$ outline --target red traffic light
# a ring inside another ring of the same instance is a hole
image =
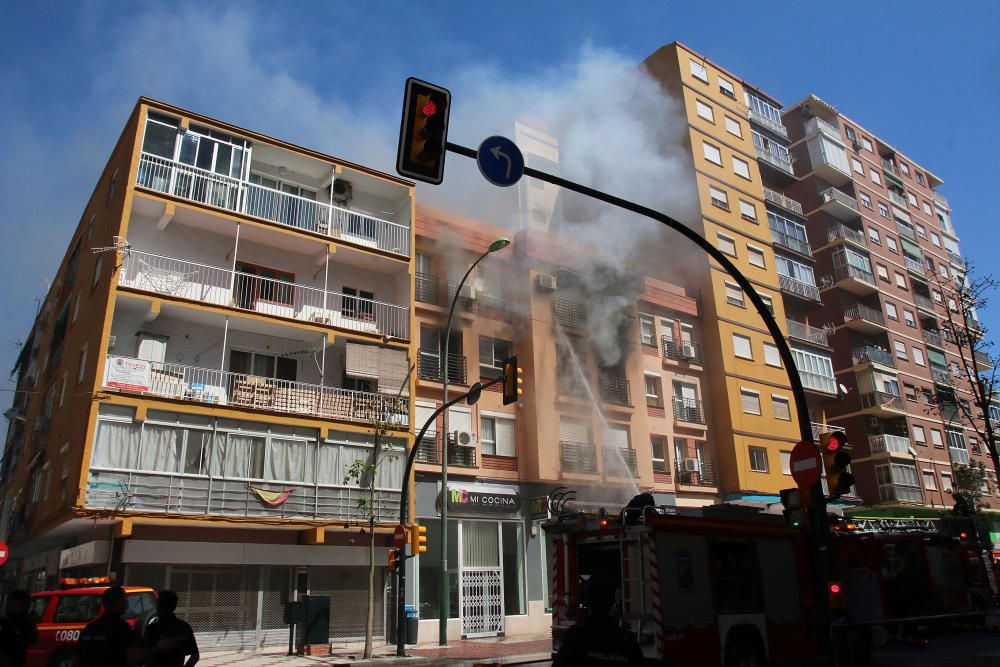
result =
[[[421,110],[422,114],[426,117],[431,117],[437,113],[437,107],[432,100],[428,100]]]
[[[961,540],[965,540],[968,539],[968,533],[964,531],[960,533],[960,538]]]
[[[842,589],[840,584],[837,582],[831,582],[829,585],[829,590],[831,594],[835,595],[840,594]]]
[[[835,452],[841,449],[846,442],[842,434],[835,432],[834,433],[830,433],[826,439],[826,449],[831,452]]]

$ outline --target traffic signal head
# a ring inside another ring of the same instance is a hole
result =
[[[835,453],[841,450],[848,444],[845,435],[839,432],[828,432],[820,435],[821,446],[824,453],[829,452]]]
[[[506,405],[517,402],[523,393],[523,381],[521,376],[524,371],[517,364],[517,357],[513,356],[506,359],[503,363],[503,404]]]
[[[796,488],[782,489],[780,495],[781,501],[784,508],[783,513],[787,524],[791,527],[798,528],[803,527],[803,518],[805,515],[802,504],[802,495],[800,489]]]
[[[395,571],[398,567],[399,563],[399,559],[398,550],[395,548],[390,548],[388,554],[388,568],[390,572]]]
[[[828,499],[836,499],[849,492],[855,483],[854,477],[848,470],[851,460],[847,447],[849,446],[845,435],[839,432],[821,434],[820,439],[824,465],[829,493]]]
[[[397,170],[401,175],[432,184],[441,184],[443,177],[451,96],[448,90],[411,77],[406,81],[397,158]]]
[[[426,526],[418,525],[414,525],[412,530],[409,532],[411,543],[411,555],[415,556],[427,552],[427,538],[426,536],[427,530]]]

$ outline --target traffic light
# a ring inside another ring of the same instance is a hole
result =
[[[781,489],[780,494],[781,501],[784,508],[783,513],[785,519],[789,526],[798,528],[804,526],[807,514],[803,511],[802,496],[799,488]]]
[[[451,95],[448,90],[411,77],[406,81],[397,158],[397,171],[402,175],[416,180],[439,185],[443,178]]]
[[[390,572],[394,572],[398,568],[399,562],[399,551],[395,548],[390,548],[388,554],[388,568]]]
[[[506,359],[503,363],[503,405],[508,405],[517,402],[519,398],[523,393],[523,381],[521,377],[523,371],[517,364],[517,357],[513,356]]]
[[[855,485],[855,480],[852,474],[847,470],[851,462],[850,454],[846,451],[848,443],[844,434],[840,432],[833,432],[820,434],[821,449],[829,494],[827,499],[835,500],[848,492]]]
[[[414,525],[412,530],[409,532],[411,548],[411,556],[415,556],[427,552],[427,538],[426,536],[427,530],[426,526],[418,525]]]

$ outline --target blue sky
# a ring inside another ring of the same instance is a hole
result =
[[[635,64],[664,43],[679,39],[790,105],[812,91],[941,176],[966,253],[982,271],[991,269],[998,248],[992,196],[998,178],[996,117],[1000,109],[1000,3],[884,2],[799,3],[557,2],[360,2],[120,3],[92,1],[57,3],[7,3],[0,32],[0,116],[7,138],[0,163],[0,368],[9,369],[35,314],[35,298],[43,296],[102,166],[137,97],[143,94],[384,169],[391,169],[402,81],[411,74],[447,85],[509,86],[527,80],[537,85],[556,79],[587,51],[597,50]],[[1000,301],[984,318],[988,325],[1000,323]],[[471,143],[477,134],[458,120],[458,130]],[[477,112],[458,99],[454,114]]]

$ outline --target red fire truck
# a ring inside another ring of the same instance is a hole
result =
[[[960,540],[932,531],[877,530],[875,525],[843,522],[832,539],[837,577],[826,592],[833,615],[832,626],[819,624],[814,583],[803,530],[789,527],[780,515],[765,514],[750,508],[721,505],[681,513],[654,507],[625,511],[619,518],[580,514],[560,516],[544,524],[553,539],[553,639],[555,652],[569,629],[587,618],[588,591],[613,579],[620,622],[637,640],[645,657],[674,667],[798,663],[819,657],[832,638],[839,653],[850,653],[853,665],[866,664],[876,626],[981,614],[990,593],[986,571]]]

